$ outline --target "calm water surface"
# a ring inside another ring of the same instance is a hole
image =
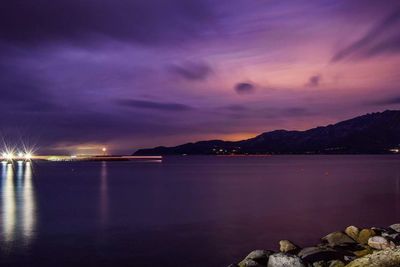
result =
[[[23,163],[12,165],[0,164],[0,266],[164,266],[224,266],[243,257],[251,250],[258,248],[276,249],[279,239],[289,239],[301,245],[313,244],[322,235],[352,224],[361,226],[376,225],[386,225],[400,221],[400,156],[284,156],[262,157],[200,157],[169,157],[160,162],[43,162],[30,165]]]

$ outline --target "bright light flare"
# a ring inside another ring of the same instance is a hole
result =
[[[34,151],[33,149],[27,149],[25,146],[23,153],[20,153],[23,155],[19,158],[23,158],[26,161],[30,161],[32,159]]]
[[[24,160],[29,161],[32,159],[33,155],[33,150],[29,150],[24,148],[23,150],[19,150],[17,154],[14,149],[13,149],[5,148],[2,153],[0,153],[2,160],[7,161],[20,160]]]
[[[4,152],[2,155],[3,158],[7,160],[13,160],[14,158],[14,154],[11,152]]]

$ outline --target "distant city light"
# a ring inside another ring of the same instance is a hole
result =
[[[104,146],[102,149],[103,152],[106,152],[107,150]]]
[[[21,158],[25,155],[21,152],[19,152],[18,155],[19,158]]]

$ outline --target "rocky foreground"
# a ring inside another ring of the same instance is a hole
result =
[[[394,224],[386,228],[381,228],[375,227],[364,229],[360,229],[354,226],[349,226],[345,230],[331,233],[321,239],[321,243],[312,247],[301,248],[286,239],[279,242],[280,248],[280,252],[275,252],[268,250],[257,250],[253,251],[237,264],[232,264],[228,267],[345,267],[359,267],[363,266],[380,267],[400,267],[400,224]]]

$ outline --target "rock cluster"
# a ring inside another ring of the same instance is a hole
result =
[[[327,235],[321,239],[321,243],[311,247],[301,248],[288,240],[282,240],[279,242],[280,252],[276,252],[269,250],[256,250],[247,255],[242,261],[237,264],[232,264],[227,267],[359,267],[363,266],[380,267],[396,267],[400,266],[400,224],[394,224],[388,227],[382,228],[375,227],[364,229],[360,229],[355,226],[349,226],[343,231],[334,232]]]

